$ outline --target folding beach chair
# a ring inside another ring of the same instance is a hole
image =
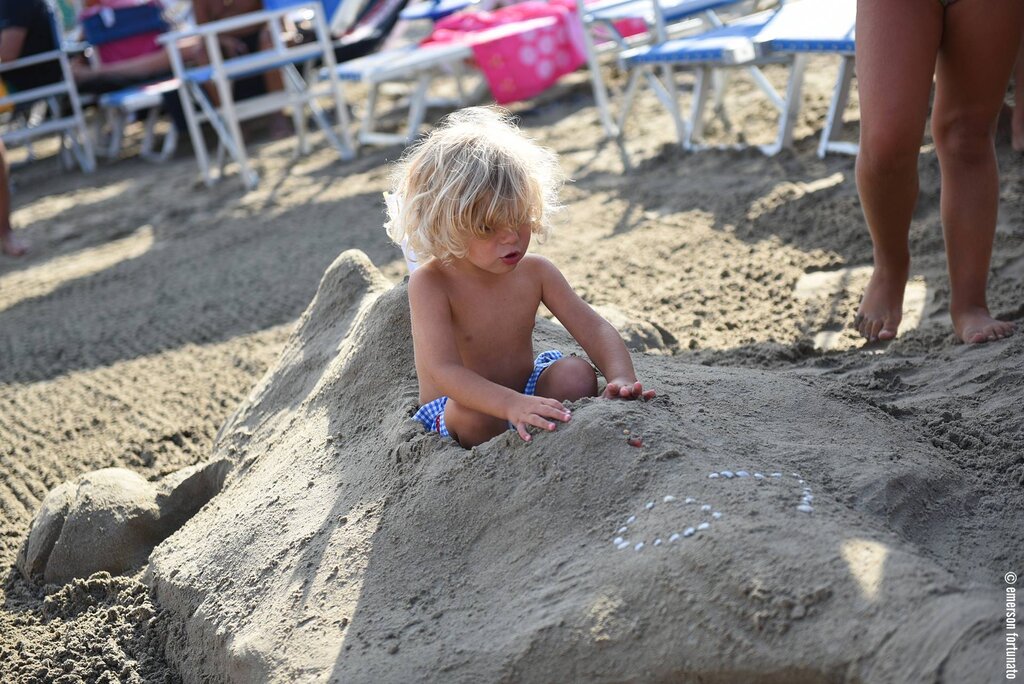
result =
[[[461,28],[449,25],[445,27],[450,33],[461,34],[461,40],[449,42],[430,42],[389,49],[338,65],[337,74],[342,80],[365,83],[368,87],[368,98],[359,123],[357,142],[368,144],[401,144],[410,142],[418,135],[428,104],[457,108],[481,97],[496,84],[486,82],[487,66],[474,65],[475,50],[493,43],[500,43],[554,28],[562,31],[562,43],[578,47],[572,27],[567,25],[566,15],[558,12],[543,12],[543,7],[533,6],[529,12],[517,13],[499,10],[474,20],[471,13],[460,15],[467,25]],[[407,99],[408,114],[404,130],[396,133],[384,132],[377,128],[377,105],[381,87],[390,82],[409,82],[413,84]],[[442,77],[454,77],[458,97],[444,100],[430,99],[430,89],[435,80]],[[537,81],[523,80],[505,75],[495,99],[508,98],[521,85],[524,90],[537,87]],[[472,89],[466,86],[464,78],[470,75],[481,75],[480,84]],[[553,66],[547,74],[565,73]]]
[[[225,152],[237,163],[245,186],[251,190],[259,181],[249,161],[239,122],[291,107],[293,123],[298,137],[298,152],[308,153],[309,147],[303,110],[308,106],[318,127],[343,159],[351,159],[354,155],[341,81],[334,75],[335,57],[328,24],[335,27],[354,17],[359,8],[355,0],[333,0],[296,2],[292,0],[264,0],[266,10],[233,17],[166,34],[160,38],[169,50],[173,70],[182,85],[179,91],[186,122],[202,176],[208,186],[216,181],[199,124],[209,122],[219,137],[218,156],[222,166]],[[222,55],[218,33],[257,26],[268,26],[272,44],[270,49],[227,59]],[[280,70],[285,86],[283,90],[235,102],[232,90],[232,80],[263,74],[274,69]],[[285,43],[281,26],[283,19],[297,12],[312,22],[315,40],[295,45]],[[186,68],[177,41],[194,35],[203,40],[210,63],[206,66]],[[317,82],[303,76],[298,67],[317,60],[331,68],[327,80]],[[341,136],[336,135],[330,122],[317,101],[321,97],[332,98],[340,122]],[[216,87],[219,103],[215,107],[203,90],[207,83]]]
[[[785,94],[780,94],[766,82],[758,84],[780,113],[777,135],[773,142],[758,148],[767,155],[775,154],[791,144],[794,123],[801,104],[802,85],[808,55],[812,53],[835,52],[852,59],[855,0],[794,0],[774,11],[745,17],[733,23],[697,36],[674,39],[656,45],[637,48],[624,52],[621,58],[627,67],[642,70],[673,117],[684,149],[698,149],[705,121],[704,114],[711,86],[710,74],[716,69],[756,66],[771,63],[785,64],[791,68]],[[684,122],[677,107],[674,76],[658,82],[651,68],[659,65],[665,67],[688,66],[696,69],[696,81],[690,117]],[[852,72],[846,59],[832,104],[833,119],[841,117]],[[834,138],[837,127],[830,125],[824,135],[823,150],[849,151],[849,145],[835,142]]]
[[[583,37],[592,86],[600,120],[608,137],[617,137],[622,129],[612,115],[609,91],[601,74],[600,55],[610,52],[617,53],[639,45],[666,41],[670,36],[722,26],[724,22],[718,11],[738,5],[748,0],[664,0],[659,3],[654,0],[601,0],[597,2],[577,0],[577,8],[583,28]],[[618,27],[625,22],[633,27],[638,23],[646,24],[647,28],[639,34],[624,36]],[[636,86],[635,81],[639,75],[634,71],[626,91],[631,92]]]
[[[67,55],[62,48],[62,35],[51,6],[48,12],[56,49],[0,63],[0,79],[6,72],[23,68],[37,69],[48,63],[58,63],[62,79],[55,82],[3,95],[0,99],[0,108],[14,108],[7,116],[8,120],[0,125],[0,135],[7,146],[29,145],[35,139],[57,135],[61,138],[61,159],[67,163],[68,152],[85,173],[95,170],[95,159],[83,112],[80,98],[71,71]]]
[[[839,72],[817,153],[822,158],[829,152],[857,155],[858,143],[838,140],[843,123],[842,116],[847,104],[854,68],[856,0],[795,0],[785,5],[755,40],[755,47],[760,55],[793,55],[794,65],[790,80],[803,76],[805,59],[812,54],[835,54],[840,56]],[[795,115],[799,108],[800,90],[796,86],[792,102],[780,124],[781,138],[791,141]]]
[[[694,36],[676,38],[623,51],[620,58],[624,66],[632,71],[621,112],[619,125],[621,130],[630,110],[640,76],[645,77],[660,100],[672,116],[680,143],[685,150],[698,148],[705,124],[704,114],[712,87],[713,77],[716,71],[733,68],[757,68],[755,83],[777,109],[783,113],[792,97],[779,95],[758,68],[769,63],[793,64],[792,55],[760,56],[756,52],[754,40],[778,12],[768,11],[742,17],[730,23]],[[674,68],[682,66],[692,67],[697,73],[689,119],[685,121],[679,109]],[[775,143],[760,148],[767,154],[775,154],[785,142],[778,138]],[[719,97],[726,87],[727,79],[721,78],[717,86]],[[802,82],[802,71],[791,79],[791,87]],[[728,123],[724,111],[720,108],[716,115]],[[656,76],[655,68],[660,68],[663,77]]]
[[[171,125],[164,136],[161,148],[156,151],[156,127],[167,96],[176,96],[180,81],[172,78],[163,78],[106,92],[99,96],[97,104],[105,116],[97,119],[95,140],[102,140],[101,129],[105,120],[108,132],[103,154],[107,158],[116,158],[121,152],[125,127],[145,112],[144,133],[140,156],[149,161],[163,162],[173,154],[177,146],[178,132],[176,125]],[[99,65],[112,63],[152,52],[154,47],[164,49],[154,45],[155,36],[170,30],[171,26],[164,16],[164,8],[160,2],[155,0],[113,8],[108,6],[88,8],[82,15],[81,24],[84,38],[94,49],[94,61]]]
[[[356,144],[384,145],[409,143],[417,136],[425,118],[431,84],[438,78],[447,75],[455,75],[461,90],[461,77],[466,61],[473,57],[472,47],[462,44],[443,45],[410,45],[383,51],[338,64],[334,75],[343,81],[367,84],[368,94],[358,126]],[[404,130],[395,134],[377,129],[378,105],[382,84],[411,81],[414,85],[408,97],[408,113]],[[329,77],[326,67],[320,71],[322,79]],[[467,97],[460,93],[460,99]]]

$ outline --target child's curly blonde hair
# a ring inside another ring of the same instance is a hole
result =
[[[388,201],[389,222],[386,227],[389,236],[398,244],[406,239],[420,262],[432,259],[464,258],[470,238],[488,236],[490,231],[529,225],[541,241],[548,235],[553,217],[561,207],[558,201],[558,192],[564,180],[555,154],[523,135],[506,111],[488,107],[472,107],[451,114],[429,135],[407,151],[393,173],[393,194]]]

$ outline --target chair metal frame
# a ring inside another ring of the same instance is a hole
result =
[[[461,106],[476,96],[466,92],[463,82],[466,61],[474,57],[471,47],[463,44],[453,45],[412,45],[386,50],[342,63],[336,66],[335,75],[344,81],[365,83],[368,88],[367,99],[361,114],[356,135],[356,145],[379,145],[408,144],[417,137],[424,121],[428,105],[434,103],[429,98],[430,88],[435,79],[444,76],[454,76],[459,93],[454,105]],[[404,130],[395,134],[377,129],[377,106],[383,84],[410,80],[413,84],[408,97],[408,114]],[[321,78],[329,77],[325,69],[321,69]]]
[[[674,119],[681,146],[687,150],[704,149],[708,146],[700,143],[705,123],[705,114],[714,73],[721,69],[750,68],[772,63],[789,65],[789,76],[784,93],[780,94],[765,80],[757,83],[780,113],[777,133],[773,142],[756,146],[769,157],[792,145],[794,125],[801,106],[804,75],[810,54],[839,54],[842,60],[826,123],[818,149],[818,155],[822,157],[829,152],[856,153],[856,144],[837,140],[853,74],[853,42],[854,0],[791,0],[773,11],[743,18],[731,24],[696,36],[633,49],[622,54],[623,63],[644,74]],[[688,66],[697,69],[690,115],[685,122],[678,109],[673,66]],[[807,29],[822,24],[811,17],[812,12],[820,12],[838,20],[828,29]],[[720,98],[727,82],[723,79],[713,86]],[[660,82],[653,72],[653,66],[661,66],[665,75]],[[722,119],[725,112],[717,112]]]
[[[655,42],[662,42],[671,37],[690,34],[721,26],[725,23],[718,11],[733,6],[739,5],[749,0],[613,0],[591,1],[577,0],[577,11],[583,26],[583,38],[592,87],[599,117],[607,137],[615,138],[620,136],[626,115],[621,113],[617,122],[612,113],[611,94],[601,72],[601,56],[611,53],[617,57],[624,51]],[[649,26],[646,33],[627,37],[622,35],[615,24],[626,19],[641,19]],[[621,111],[628,111],[640,74],[631,73],[629,82],[622,96],[625,100]]]
[[[812,54],[835,54],[841,58],[835,86],[817,150],[818,157],[824,158],[829,152],[853,155],[858,153],[859,143],[838,140],[843,127],[843,113],[847,105],[855,68],[855,30],[856,0],[793,0],[783,8],[771,27],[754,42],[759,55],[793,55],[795,61],[803,61]],[[779,124],[791,129],[795,122],[795,114]],[[826,30],[822,28],[828,21],[835,23]],[[821,17],[811,17],[816,11]]]
[[[0,63],[0,78],[6,71],[53,62],[59,63],[63,79],[57,82],[22,91],[10,93],[0,98],[0,107],[7,105],[22,106],[38,103],[34,111],[24,118],[24,125],[7,128],[0,133],[3,142],[9,146],[30,145],[32,140],[59,134],[61,141],[61,160],[68,166],[69,153],[85,173],[92,173],[96,167],[95,155],[83,112],[81,100],[71,71],[69,59],[63,47],[62,36],[51,7],[50,17],[56,49]],[[71,115],[64,115],[61,103],[65,97],[71,105]]]
[[[204,182],[209,186],[223,175],[224,152],[238,164],[245,188],[252,189],[258,184],[259,179],[248,158],[240,126],[241,121],[290,107],[298,141],[297,152],[306,154],[309,150],[304,109],[309,108],[315,122],[342,159],[350,160],[355,154],[349,129],[350,125],[341,81],[335,73],[335,59],[327,22],[320,1],[314,0],[275,9],[236,16],[165,34],[159,39],[168,48],[174,73],[181,83],[179,92],[189,133]],[[269,26],[272,45],[271,49],[225,60],[218,39],[219,33],[259,25]],[[262,74],[272,69],[280,69],[285,88],[281,91],[235,102],[231,83],[233,79]],[[297,12],[312,21],[316,38],[311,44],[287,45],[280,25],[285,18]],[[177,44],[180,39],[198,37],[203,40],[210,62],[208,66],[187,68]],[[207,121],[217,133],[220,172],[214,176],[200,125]],[[297,66],[320,60],[331,72],[325,81],[307,80]],[[318,102],[321,97],[333,99],[341,131],[340,138]],[[214,106],[204,91],[206,83],[212,83],[218,93],[219,105]]]

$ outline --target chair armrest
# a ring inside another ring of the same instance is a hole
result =
[[[639,0],[598,0],[600,1],[587,3],[580,1],[580,7],[581,13],[585,18],[593,13],[610,9],[617,7],[636,3]]]
[[[300,11],[316,11],[319,2],[309,2],[302,4],[274,10],[264,10],[244,14],[165,33],[157,37],[157,41],[165,45],[174,44],[180,39],[221,33],[255,25],[264,24],[277,19],[281,19]]]
[[[61,50],[52,50],[47,52],[34,54],[26,57],[21,57],[15,60],[7,62],[0,62],[0,72],[8,71],[52,61],[59,61],[64,54]]]

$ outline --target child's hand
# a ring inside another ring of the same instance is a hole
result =
[[[649,400],[655,397],[655,390],[644,390],[640,381],[631,381],[627,379],[620,380],[610,380],[604,390],[602,397],[610,399],[643,400]]]
[[[545,430],[552,431],[557,427],[550,419],[568,422],[571,416],[570,412],[561,402],[550,398],[525,395],[519,395],[509,407],[506,418],[515,428],[521,438],[525,441],[530,441],[531,437],[527,431],[527,425],[532,425]]]

